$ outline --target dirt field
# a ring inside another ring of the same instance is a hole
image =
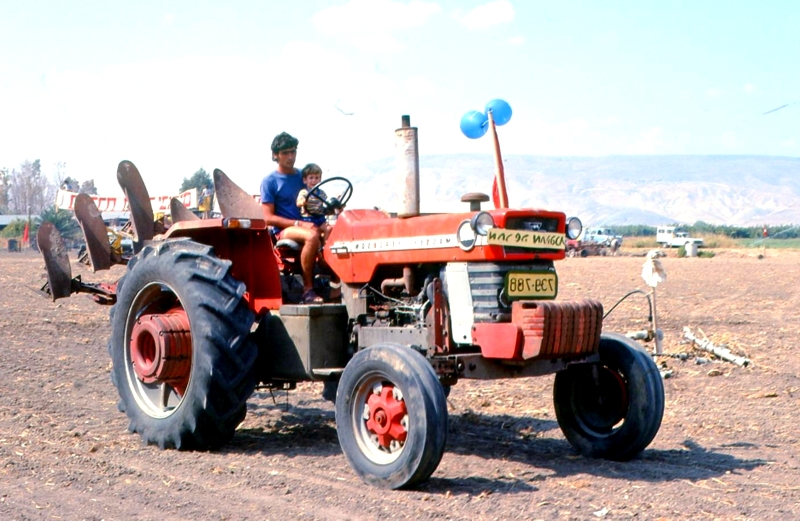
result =
[[[0,254],[0,519],[255,519],[259,520],[320,519],[349,520],[418,519],[799,519],[800,511],[800,447],[797,422],[800,399],[800,364],[795,346],[800,332],[797,310],[800,306],[800,253],[769,250],[763,260],[753,251],[725,251],[712,258],[662,259],[669,279],[658,288],[658,310],[667,353],[688,352],[690,359],[660,358],[673,373],[665,382],[666,410],[661,430],[650,447],[634,460],[623,464],[578,457],[559,430],[552,406],[552,377],[486,383],[461,381],[450,394],[448,448],[431,480],[415,491],[388,492],[364,486],[346,464],[336,437],[333,406],[320,398],[321,385],[307,384],[288,394],[259,392],[250,400],[248,415],[232,442],[217,453],[163,451],[141,444],[138,436],[127,433],[127,418],[116,410],[117,394],[109,379],[110,361],[106,351],[109,309],[94,304],[88,296],[78,296],[52,303],[34,292],[44,281],[43,263],[35,252]],[[558,263],[561,299],[598,298],[608,310],[628,291],[645,287],[641,276],[642,256],[571,258]],[[698,365],[695,357],[711,358],[680,342],[684,325],[752,359],[749,368],[719,361]],[[623,302],[605,321],[605,330],[623,332],[644,327],[647,301],[636,295]],[[118,266],[103,278],[74,265],[86,281],[115,280],[125,269]]]

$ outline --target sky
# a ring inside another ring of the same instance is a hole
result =
[[[298,164],[319,163],[327,175],[345,175],[350,168],[394,155],[395,132],[405,114],[418,129],[420,154],[492,153],[490,138],[467,139],[458,128],[462,115],[503,98],[513,109],[511,120],[497,130],[503,155],[594,156],[637,154],[730,154],[800,156],[800,3],[793,1],[683,1],[339,0],[118,1],[0,0],[0,168],[16,169],[25,161],[40,159],[43,173],[51,178],[58,170],[81,181],[93,178],[101,196],[121,193],[114,172],[122,159],[136,163],[152,195],[172,195],[196,170],[219,168],[254,194],[262,177],[273,170],[269,144],[283,130],[299,138]]]

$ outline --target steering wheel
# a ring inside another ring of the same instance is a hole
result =
[[[321,202],[323,206],[324,213],[328,215],[333,214],[338,210],[342,210],[351,197],[353,192],[352,183],[347,179],[343,177],[333,177],[323,181],[314,187],[307,195],[307,199],[314,198]],[[320,195],[321,188],[325,185],[334,181],[338,181],[346,183],[346,187],[339,196],[325,198],[324,200]]]

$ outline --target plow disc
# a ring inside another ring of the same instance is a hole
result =
[[[199,220],[199,217],[189,210],[176,198],[172,198],[170,201],[170,209],[172,221],[174,223],[185,221]]]
[[[110,268],[112,264],[111,251],[107,229],[100,212],[95,203],[88,194],[81,193],[76,196],[74,207],[74,212],[85,237],[87,248],[93,271],[105,270]]]
[[[43,222],[40,226],[37,235],[38,244],[45,261],[48,283],[43,290],[51,295],[54,300],[61,298],[69,297],[71,293],[71,282],[72,278],[68,255],[61,235],[51,222]]]
[[[154,234],[153,224],[154,216],[148,191],[136,166],[129,161],[121,161],[118,167],[117,176],[118,182],[126,196],[129,204],[134,231],[134,252],[139,253],[145,241],[153,240]]]
[[[215,190],[221,213],[226,218],[231,217],[255,219],[263,219],[263,213],[259,204],[255,201],[251,195],[246,192],[237,185],[221,170],[215,169],[213,173]]]
[[[62,238],[58,230],[52,223],[46,221],[41,224],[37,233],[38,244],[44,260],[47,274],[47,283],[41,288],[41,292],[55,300],[68,297],[73,293],[91,293],[97,303],[105,305],[115,304],[116,298],[116,284],[88,284],[81,281],[80,275],[72,277],[68,254]]]

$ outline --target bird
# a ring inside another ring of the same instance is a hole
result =
[[[658,250],[651,250],[647,255],[642,270],[642,277],[647,285],[654,288],[661,282],[666,281],[667,275],[659,259],[657,258],[664,255]]]

